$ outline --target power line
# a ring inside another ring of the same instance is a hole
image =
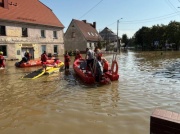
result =
[[[104,0],[102,0],[99,2],[89,10],[78,19],[80,19],[90,12],[92,10],[102,2]]]
[[[126,24],[130,24],[141,23],[150,22],[154,21],[161,20],[173,17],[179,15],[180,12],[179,11],[174,13],[173,13],[162,16],[152,18],[140,20],[136,20],[126,21],[121,21],[121,23]],[[108,25],[106,26],[108,26],[112,25],[116,23],[116,21],[112,23]]]
[[[170,0],[166,0],[167,4],[175,11],[178,11],[176,7],[174,6]]]

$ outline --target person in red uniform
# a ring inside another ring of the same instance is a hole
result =
[[[43,67],[45,70],[46,72],[46,66],[48,58],[48,57],[46,53],[46,52],[45,50],[41,56],[41,59]]]
[[[77,48],[76,51],[75,60],[80,59],[82,59],[82,55],[81,55],[79,50]]]
[[[65,69],[66,70],[64,71],[69,70],[70,61],[70,57],[67,52],[66,52],[64,56]]]
[[[108,61],[104,58],[102,59],[103,69],[103,73],[107,72],[109,69],[109,65]]]
[[[5,59],[3,55],[3,53],[4,52],[0,51],[0,69],[1,67],[5,68]]]

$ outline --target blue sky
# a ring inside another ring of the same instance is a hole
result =
[[[180,8],[180,0],[39,0],[54,11],[54,13],[63,24],[65,27],[64,32],[65,32],[70,23],[72,19],[82,20],[86,20],[90,23],[96,22],[97,27],[95,28],[99,31],[103,30],[106,27],[110,28],[113,32],[117,33],[117,20],[120,19],[118,31],[120,38],[122,34],[126,34],[129,38],[133,36],[135,32],[143,26],[150,27],[154,25],[161,24],[167,25],[171,21],[180,21]]]

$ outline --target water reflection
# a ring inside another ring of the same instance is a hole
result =
[[[51,133],[55,134],[62,133],[84,133],[89,134],[93,133],[97,134],[101,133],[106,134],[128,133],[148,134],[149,132],[150,115],[155,108],[161,108],[172,111],[179,112],[180,108],[179,75],[180,71],[179,62],[180,52],[136,52],[129,51],[120,53],[117,57],[119,68],[120,77],[117,82],[113,82],[109,85],[102,86],[96,85],[86,86],[74,73],[71,66],[70,72],[66,73],[64,71],[50,75],[43,76],[34,80],[24,80],[20,78],[26,74],[39,68],[14,68],[14,61],[7,61],[7,69],[3,70],[0,70],[0,134],[6,134],[12,133],[15,134],[23,133],[30,134],[36,134],[40,133],[47,134]],[[112,55],[105,55],[108,61],[112,61]]]
[[[155,77],[163,77],[167,78],[176,79],[180,80],[180,59],[175,60],[177,61],[169,61],[165,68],[163,68],[163,69],[156,72],[154,74]]]

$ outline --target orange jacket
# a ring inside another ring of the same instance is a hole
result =
[[[106,70],[107,71],[109,67],[109,64],[106,60],[103,65],[103,70]]]

